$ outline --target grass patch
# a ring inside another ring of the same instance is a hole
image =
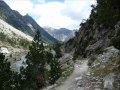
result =
[[[107,51],[102,48],[97,48],[96,50],[96,54],[102,54]]]
[[[96,59],[96,57],[95,56],[91,56],[88,62],[88,66],[91,66],[92,64]]]
[[[112,72],[119,74],[120,74],[120,55],[116,57],[112,59],[112,60],[105,64],[105,67],[95,68],[92,70],[93,76],[98,76],[103,77]]]
[[[28,49],[30,44],[32,43],[26,39],[25,39],[21,37],[17,37],[14,33],[15,36],[14,37],[10,37],[6,34],[4,32],[0,32],[0,40],[2,43],[6,43],[6,44],[11,46],[14,47],[19,48]],[[1,30],[1,29],[0,28],[0,30]]]

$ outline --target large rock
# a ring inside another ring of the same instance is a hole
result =
[[[10,53],[6,47],[1,47],[0,49],[0,53],[6,54]]]
[[[119,50],[115,48],[112,46],[105,49],[105,51],[107,51],[97,57],[97,60],[101,62],[108,62],[108,60],[110,60],[115,57],[118,56],[119,52]]]
[[[104,88],[110,89],[114,89],[113,88],[114,76],[113,78],[114,74],[110,73],[110,74],[104,77]]]
[[[93,62],[91,67],[94,68],[101,67],[105,67],[104,64],[108,62],[114,58],[114,57],[118,56],[119,52],[120,51],[112,46],[110,47],[109,47],[105,49],[104,48],[105,52],[103,54],[99,54],[98,57],[97,55],[95,61]]]

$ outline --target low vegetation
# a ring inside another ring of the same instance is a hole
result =
[[[17,73],[11,71],[10,68],[10,63],[6,61],[8,60],[6,58],[5,60],[5,55],[4,55],[0,53],[0,90],[14,90],[16,86],[17,88],[19,86],[18,83],[19,85],[18,79],[19,77]]]
[[[100,54],[102,54],[107,51],[102,48],[97,48],[95,51],[95,53],[99,55]]]
[[[18,36],[14,37],[16,36],[12,37],[11,37],[7,35],[3,32],[0,32],[0,41],[14,47],[20,47],[18,48],[28,49],[31,42],[26,39],[25,39],[21,37],[16,37]]]
[[[116,48],[120,50],[120,33],[119,36],[115,37],[111,40],[112,45]]]
[[[88,66],[91,66],[92,64],[96,59],[96,57],[95,56],[91,56],[89,60],[88,61]]]
[[[109,74],[109,73],[113,73],[114,71],[115,74],[119,74],[120,76],[120,55],[114,58],[110,61],[104,65],[106,67],[94,68],[91,73],[93,73],[94,76],[98,76],[103,77]]]

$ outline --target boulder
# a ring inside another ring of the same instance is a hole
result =
[[[0,53],[6,54],[10,53],[6,47],[1,47],[0,49]]]

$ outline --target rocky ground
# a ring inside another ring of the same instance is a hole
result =
[[[23,65],[26,63],[22,63],[26,61],[25,57],[28,51],[29,50],[25,50],[18,48],[14,48],[10,46],[1,46],[0,44],[0,53],[2,53],[7,57],[5,58],[9,61],[7,62],[10,62],[11,66],[10,65],[11,70],[19,73],[20,72],[20,68],[21,66],[25,66],[26,68],[26,65]]]
[[[109,47],[104,50],[106,51],[101,54],[94,56],[96,57],[94,61],[92,62],[91,66],[88,66],[88,63],[90,58],[85,59],[77,60],[74,65],[74,69],[71,75],[67,77],[67,79],[62,83],[58,86],[52,86],[55,88],[48,88],[44,90],[120,90],[120,71],[118,67],[119,67],[119,63],[118,63],[120,60],[119,54],[119,50],[118,50],[113,47]]]
[[[87,60],[84,60],[80,62],[79,61],[75,63],[75,68],[73,72],[66,80],[61,86],[55,88],[55,90],[80,90],[81,87],[81,89],[84,88],[83,86],[79,84],[80,81],[84,81],[82,80],[85,74],[87,74],[88,71]]]

